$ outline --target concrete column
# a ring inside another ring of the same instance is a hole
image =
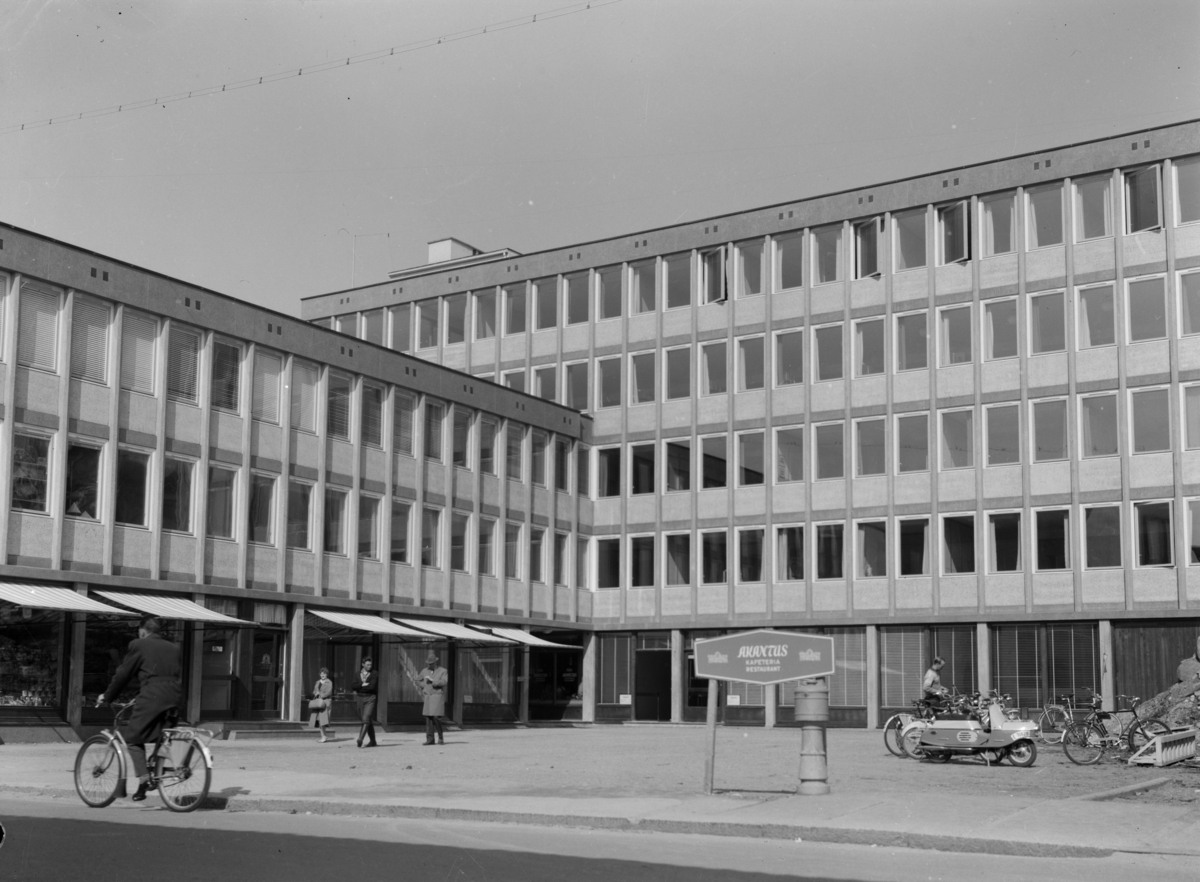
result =
[[[682,722],[685,696],[684,667],[685,662],[684,653],[684,639],[682,630],[671,630],[670,636],[671,666],[671,688],[670,721],[674,723]]]
[[[86,624],[86,613],[72,613],[69,617],[71,631],[69,643],[69,656],[67,660],[67,669],[68,673],[65,700],[65,714],[68,725],[78,730],[82,722],[83,695],[82,691],[84,668],[84,651]],[[77,594],[86,595],[88,584],[76,582],[74,587]]]
[[[185,699],[185,719],[194,722],[200,721],[201,709],[202,685],[202,671],[204,636],[204,623],[195,623],[191,626],[192,636],[190,657],[184,663],[189,665],[188,689]],[[204,606],[204,595],[196,592],[191,599],[198,605]]]
[[[985,692],[992,688],[992,679],[990,648],[990,635],[989,626],[985,623],[981,622],[976,625],[977,630],[976,641],[977,646],[976,653],[977,682],[976,687],[980,692]]]
[[[777,688],[776,684],[769,684],[764,687],[764,707],[765,715],[764,719],[766,728],[775,728],[777,720]]]
[[[1101,655],[1101,692],[1104,697],[1104,704],[1103,709],[1110,712],[1114,710],[1116,705],[1115,696],[1115,677],[1113,667],[1113,643],[1112,624],[1111,620],[1100,620],[1098,626],[1099,647]]]
[[[584,634],[583,647],[583,655],[581,677],[581,692],[583,697],[582,722],[595,722],[596,710],[596,699],[598,686],[597,679],[597,661],[598,639],[595,633]]]
[[[519,670],[517,678],[517,683],[520,690],[520,695],[518,713],[518,720],[522,723],[528,723],[530,718],[529,709],[529,689],[531,680],[530,647],[527,645],[515,648],[515,660],[519,660]],[[524,630],[529,630],[527,625]]]
[[[285,681],[286,699],[285,710],[287,720],[294,721],[301,721],[308,684],[303,683],[303,653],[305,606],[301,602],[293,605],[288,637],[288,669]]]
[[[879,630],[877,625],[866,625],[865,629],[866,669],[866,706],[867,718],[866,725],[869,730],[880,726],[880,709],[882,701],[880,671]]]
[[[390,679],[393,675],[393,671],[385,663],[386,652],[384,646],[386,638],[381,637],[379,645],[379,652],[376,654],[373,669],[378,674],[377,689],[377,700],[375,718],[383,729],[388,724],[388,710],[387,691]],[[390,611],[384,610],[379,613],[380,618],[390,622]],[[385,545],[381,541],[381,558],[387,553],[383,550]]]

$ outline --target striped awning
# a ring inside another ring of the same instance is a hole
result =
[[[498,627],[487,629],[494,635],[533,647],[554,648],[560,648],[580,650],[582,647],[555,643],[541,638],[519,629]]]
[[[336,612],[308,608],[306,612],[334,624],[344,627],[379,634],[418,640],[430,640],[432,636],[423,632],[403,627],[385,618],[365,614]]]
[[[101,590],[95,592],[111,601],[141,612],[166,619],[192,621],[229,625],[252,625],[253,623],[210,610],[187,599],[165,595],[129,593]]]
[[[133,615],[133,613],[101,603],[69,589],[42,585],[8,582],[0,582],[0,601],[6,601],[23,607],[115,615]]]
[[[435,635],[452,639],[481,643],[496,644],[510,644],[515,641],[498,637],[451,622],[436,620],[412,619],[400,618],[396,620],[409,627],[417,628]]]

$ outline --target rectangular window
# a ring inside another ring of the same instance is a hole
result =
[[[752,242],[742,243],[737,246],[739,277],[739,297],[751,296],[763,294],[762,279],[762,261],[764,250],[763,242],[758,240]]]
[[[488,417],[483,417],[480,421],[480,469],[483,474],[496,475],[496,452],[495,448],[498,431],[498,425],[495,419]]]
[[[655,372],[656,352],[645,352],[631,355],[631,404],[638,404],[653,403],[655,399],[656,383]]]
[[[720,342],[702,345],[701,377],[701,395],[723,394],[727,391],[726,370],[726,343]]]
[[[705,437],[701,439],[702,469],[702,489],[712,489],[725,488],[727,484],[727,436],[723,435]]]
[[[441,462],[443,457],[443,423],[445,410],[442,404],[426,400],[425,404],[424,437],[424,459]]]
[[[1086,458],[1117,455],[1119,451],[1117,420],[1117,399],[1115,394],[1086,397],[1080,400],[1080,429],[1082,456]]]
[[[862,279],[880,276],[879,263],[879,242],[882,230],[882,218],[873,218],[853,225],[855,252],[855,279]]]
[[[470,515],[458,512],[452,512],[451,519],[450,552],[450,567],[453,572],[468,572],[467,555]]]
[[[1200,500],[1190,500],[1186,503],[1188,508],[1187,542],[1188,548],[1187,561],[1188,565],[1195,565],[1200,563]]]
[[[1079,314],[1078,329],[1078,344],[1081,349],[1112,345],[1115,343],[1115,329],[1113,295],[1113,284],[1080,289],[1078,293]]]
[[[252,418],[271,423],[279,423],[279,413],[280,381],[283,363],[281,356],[257,349],[254,356],[252,383]]]
[[[655,479],[655,447],[654,443],[634,445],[630,446],[631,495],[650,494],[656,492]]]
[[[744,583],[761,582],[763,578],[763,539],[764,531],[760,528],[738,530],[738,542],[739,582]]]
[[[982,238],[983,257],[989,257],[1010,253],[1015,250],[1016,232],[1016,213],[1014,209],[1014,193],[1003,193],[980,198],[982,221]]]
[[[169,457],[164,459],[163,468],[162,513],[162,529],[187,533],[191,531],[192,494],[194,463]]]
[[[1075,197],[1075,224],[1077,242],[1112,236],[1111,209],[1111,175],[1105,174],[1074,181]]]
[[[1162,225],[1159,178],[1159,167],[1155,165],[1124,173],[1126,216],[1126,231],[1131,234],[1143,231],[1161,229]]]
[[[836,380],[843,378],[843,325],[837,324],[814,329],[814,339],[816,366],[816,381],[822,381]]]
[[[533,373],[534,377],[534,394],[545,400],[556,401],[557,397],[556,382],[557,366],[552,365],[545,367],[535,368]]]
[[[1018,353],[1017,330],[1017,302],[1013,299],[988,302],[984,308],[984,352],[986,360],[993,360],[1016,357]]]
[[[701,533],[701,563],[702,569],[701,576],[703,584],[721,584],[727,582],[727,534],[725,530]]]
[[[1035,512],[1036,546],[1036,568],[1040,571],[1070,569],[1069,534],[1069,510],[1040,510]]]
[[[520,579],[520,548],[521,524],[506,522],[505,531],[504,577],[508,579]]]
[[[259,474],[252,474],[250,480],[250,493],[247,537],[250,542],[265,544],[274,544],[273,526],[274,494],[276,480],[274,476]]]
[[[964,262],[970,259],[970,243],[969,204],[965,201],[937,208],[937,220],[939,231],[942,264],[948,264]]]
[[[738,363],[739,391],[751,391],[763,389],[765,385],[764,348],[764,337],[752,337],[738,340],[739,365]]]
[[[597,496],[601,498],[609,498],[619,496],[621,492],[621,453],[620,448],[605,448],[597,451],[597,477],[598,481]]]
[[[496,520],[488,518],[481,518],[479,524],[477,563],[478,572],[483,575],[490,576],[495,576],[494,560],[495,556],[494,548]]]
[[[860,420],[855,423],[856,435],[856,474],[860,477],[886,474],[885,443],[885,420],[880,418]]]
[[[1116,506],[1097,506],[1084,509],[1084,519],[1086,554],[1086,564],[1088,568],[1109,568],[1122,566],[1120,508]]]
[[[1146,340],[1161,339],[1166,338],[1166,302],[1165,281],[1163,277],[1128,281],[1128,307],[1130,342],[1138,342]]]
[[[101,449],[72,443],[68,448],[66,468],[65,504],[64,511],[66,516],[94,520],[98,518],[98,497],[101,461]]]
[[[470,411],[460,406],[455,406],[453,413],[452,444],[452,465],[462,468],[470,468],[469,456],[472,415]]]
[[[445,345],[461,344],[465,341],[466,333],[466,318],[467,296],[465,292],[445,297],[446,320],[445,337]]]
[[[373,344],[382,345],[384,341],[384,309],[375,309],[363,313],[363,339]]]
[[[335,317],[335,328],[339,333],[354,337],[357,337],[357,331],[358,317],[357,313],[350,313]]]
[[[898,469],[900,473],[925,471],[929,470],[929,446],[928,413],[897,417],[897,435]]]
[[[955,574],[974,573],[976,569],[975,556],[975,520],[973,514],[963,516],[948,516],[943,519],[944,561],[944,572],[948,575]]]
[[[531,433],[531,482],[538,486],[547,486],[546,474],[547,462],[546,452],[548,444],[548,437],[545,432],[535,429]]]
[[[211,391],[213,407],[237,413],[239,408],[241,348],[236,344],[213,340],[212,357]]]
[[[591,581],[588,567],[589,561],[588,551],[589,543],[588,538],[577,537],[575,545],[575,587],[586,589],[590,587]]]
[[[207,506],[207,535],[213,538],[234,539],[234,499],[237,471],[210,465],[209,472]]]
[[[393,500],[390,536],[390,559],[393,563],[410,564],[410,516],[412,507],[410,503]]]
[[[898,213],[893,216],[895,259],[897,272],[919,268],[926,266],[926,210],[918,209],[913,211]]]
[[[919,576],[930,575],[929,530],[929,521],[926,517],[918,519],[900,519],[898,523],[899,576]]]
[[[421,566],[431,568],[441,568],[440,553],[440,529],[441,511],[437,509],[425,508],[422,513],[421,540]]]
[[[167,388],[169,397],[179,400],[195,403],[197,399],[198,362],[200,342],[199,335],[194,332],[172,326],[169,333],[168,371]]]
[[[491,339],[496,336],[496,297],[495,288],[475,292],[474,296],[475,304],[475,334],[477,340]]]
[[[1034,249],[1063,244],[1063,191],[1062,182],[1043,187],[1035,188],[1026,191],[1028,209],[1027,220],[1029,248]]]
[[[524,283],[505,286],[501,289],[505,308],[505,335],[512,335],[525,333],[527,326],[526,312],[527,308],[527,298],[526,287]]]
[[[1192,272],[1179,275],[1179,286],[1181,306],[1180,313],[1183,335],[1191,335],[1200,334],[1200,272]]]
[[[107,359],[110,310],[107,305],[76,295],[72,315],[71,376],[101,384],[107,383]],[[123,363],[127,352],[132,351],[130,357],[136,364],[143,364],[150,369],[149,377],[132,374],[127,378],[122,370],[122,387],[153,395],[153,332],[158,327],[155,321],[125,311],[123,334],[130,333],[122,346]],[[137,331],[143,330],[148,323],[151,329],[150,344],[151,355],[148,364],[138,361]],[[0,277],[0,288],[6,287],[7,281]]]
[[[578,495],[585,498],[590,495],[590,448],[582,444],[577,444],[576,451],[576,490]]]
[[[316,431],[316,401],[319,378],[319,369],[314,365],[293,359],[291,371],[291,424],[294,429],[312,433]]]
[[[616,407],[621,405],[621,358],[600,359],[596,362],[598,377],[598,408]]]
[[[987,466],[993,466],[1020,463],[1020,430],[1019,405],[1000,405],[985,409],[988,452]]]
[[[1067,401],[1061,400],[1032,402],[1032,410],[1034,437],[1033,461],[1038,462],[1067,459]]]
[[[630,538],[630,587],[652,587],[655,581],[654,574],[655,570],[654,557],[654,536],[644,536]]]
[[[1185,445],[1187,449],[1193,449],[1200,448],[1200,386],[1192,385],[1183,387],[1184,399],[1183,415],[1185,435]]]
[[[295,481],[289,481],[288,487],[287,522],[287,548],[307,550],[311,549],[310,531],[312,486]]]
[[[506,479],[520,482],[522,480],[523,468],[523,445],[525,429],[523,425],[510,420],[506,426]]]
[[[588,362],[579,362],[565,366],[565,392],[567,406],[579,411],[586,411],[590,409],[588,390]]]
[[[942,366],[972,362],[973,356],[971,310],[970,306],[943,309],[939,315],[939,344]]]
[[[814,268],[814,284],[818,285],[835,282],[841,280],[842,248],[842,238],[843,230],[841,225],[837,225],[815,230],[813,234]]]
[[[816,455],[816,480],[844,478],[844,423],[831,423],[814,427]]]
[[[816,579],[844,579],[844,524],[818,524],[816,528]]]
[[[565,276],[566,298],[566,321],[568,325],[586,323],[590,317],[590,301],[588,287],[589,274],[586,272]]]
[[[775,341],[776,362],[775,367],[775,381],[777,386],[795,385],[803,382],[803,340],[804,332],[800,330],[776,334]]]
[[[666,482],[666,491],[689,491],[691,486],[691,449],[690,442],[686,440],[666,442],[665,448]]]
[[[663,260],[666,276],[666,283],[667,309],[691,306],[691,254],[686,252],[667,256]]]
[[[656,265],[654,260],[632,265],[631,270],[631,278],[633,310],[635,314],[641,314],[654,312],[657,305],[656,275],[655,271]]]
[[[412,349],[413,334],[412,317],[412,304],[400,304],[389,309],[391,317],[391,348],[396,351],[409,353]]]
[[[784,526],[777,529],[777,541],[776,578],[783,581],[799,581],[804,579],[804,528],[800,526]]]
[[[896,317],[896,342],[897,370],[901,371],[928,368],[927,314],[923,311]]]
[[[1165,388],[1131,392],[1133,444],[1133,453],[1142,453],[1171,450],[1170,435],[1170,417],[1169,390]]]
[[[149,461],[149,454],[123,449],[117,452],[117,471],[115,521],[120,524],[147,526],[147,500]],[[223,535],[210,530],[210,535],[218,536]],[[237,473],[229,471],[230,476]],[[232,511],[228,516],[232,519]]]
[[[722,302],[727,298],[727,293],[725,273],[725,252],[723,248],[718,248],[701,254],[701,287],[703,294],[703,303],[708,304]]]
[[[361,442],[366,445],[378,448],[383,446],[382,432],[383,406],[384,392],[383,388],[364,383],[362,387],[360,424]]]
[[[666,584],[670,586],[691,585],[690,568],[690,534],[670,534],[665,537],[666,549]]]
[[[617,266],[610,266],[596,270],[598,305],[598,320],[616,319],[622,316],[621,267]]]
[[[327,386],[327,433],[329,437],[348,441],[350,437],[350,417],[353,380],[349,377],[329,372]]]
[[[49,371],[57,371],[57,341],[59,298],[58,290],[42,290],[25,281],[21,286],[18,326],[18,362],[23,365]]]
[[[1182,224],[1200,221],[1200,157],[1192,157],[1174,162],[1178,208],[1178,222]]]
[[[347,511],[348,494],[344,491],[327,488],[325,494],[324,528],[323,533],[325,553],[342,555],[346,554],[346,543]]]
[[[738,450],[739,486],[755,486],[764,484],[765,457],[764,452],[765,435],[761,432],[754,432],[738,435]]]
[[[417,403],[416,396],[410,393],[394,389],[393,447],[396,453],[412,456],[414,452],[414,426]]]
[[[1173,539],[1171,523],[1171,502],[1140,502],[1134,504],[1135,525],[1137,546],[1137,562],[1139,566],[1170,566],[1173,562],[1172,547]]]
[[[881,374],[885,371],[884,320],[880,318],[856,322],[854,326],[855,335],[855,376],[867,376]]]
[[[1031,354],[1037,354],[1064,351],[1066,347],[1065,309],[1065,295],[1061,292],[1030,296],[1030,342]]]
[[[804,473],[803,463],[804,459],[804,428],[781,428],[776,430],[776,483],[789,483],[802,481]]]
[[[436,298],[423,301],[415,305],[418,315],[418,349],[434,348],[438,345],[439,335],[439,317],[438,313],[439,307],[439,302]]]
[[[536,330],[555,329],[558,325],[558,294],[556,278],[547,278],[539,280],[534,283],[536,306]]]
[[[988,514],[989,548],[989,570],[996,573],[1007,572],[1018,572],[1022,570],[1021,514],[1017,512]]]
[[[570,460],[571,440],[561,435],[555,437],[554,448],[554,481],[555,489],[562,492],[569,492],[570,486]]]
[[[970,468],[974,466],[973,409],[943,412],[941,415],[942,429],[942,469]]]
[[[692,351],[691,347],[665,350],[666,392],[666,399],[673,400],[691,397]]]
[[[596,544],[597,570],[597,588],[620,588],[620,539],[610,538],[612,539],[597,539]]]
[[[556,586],[564,587],[568,586],[568,559],[569,535],[564,533],[554,533],[553,562],[553,579]]]
[[[502,375],[502,382],[505,387],[519,392],[525,392],[525,369],[507,372]]]
[[[775,270],[775,279],[779,290],[786,290],[803,287],[803,233],[797,232],[778,236],[774,239]]]
[[[857,574],[859,578],[872,578],[887,577],[887,557],[886,522],[882,521],[857,523]]]

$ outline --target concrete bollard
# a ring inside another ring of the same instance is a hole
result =
[[[794,691],[794,719],[801,724],[800,781],[798,792],[802,795],[821,795],[831,793],[827,782],[828,774],[825,735],[825,725],[829,718],[829,692],[826,679],[800,680]]]

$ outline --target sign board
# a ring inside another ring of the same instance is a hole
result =
[[[769,630],[755,630],[713,638],[695,640],[695,677],[766,685],[830,675],[835,672],[833,637]]]

